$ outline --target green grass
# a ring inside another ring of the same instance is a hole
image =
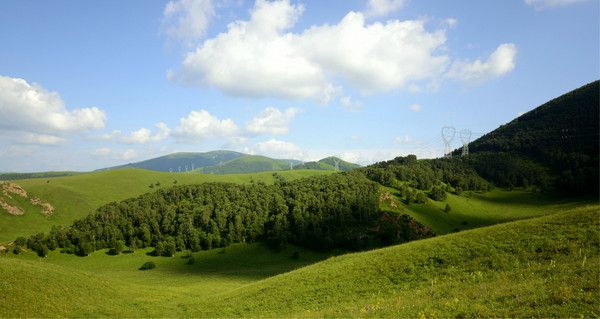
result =
[[[17,236],[25,236],[40,232],[46,232],[54,225],[69,225],[74,220],[85,216],[102,205],[114,201],[119,201],[148,192],[157,190],[159,186],[149,187],[150,184],[160,183],[160,187],[171,187],[176,179],[178,185],[220,181],[224,182],[241,183],[258,182],[273,183],[272,172],[265,172],[249,174],[241,174],[221,175],[190,173],[168,173],[151,171],[139,169],[120,169],[95,172],[63,177],[19,180],[14,182],[23,187],[29,194],[47,201],[55,207],[55,213],[51,216],[47,217],[41,214],[38,206],[26,206],[25,216],[12,216],[0,210],[0,243],[14,240]],[[330,173],[316,170],[295,170],[276,172],[280,175],[289,180]]]
[[[198,168],[198,171],[214,174],[235,174],[256,172],[269,171],[285,171],[290,169],[290,160],[293,164],[297,164],[300,162],[296,160],[278,159],[273,159],[268,157],[256,155],[246,155],[230,160],[219,165],[215,165],[206,167]]]
[[[434,201],[429,198],[425,204],[412,204],[406,205],[397,195],[397,190],[390,187],[382,187],[382,192],[390,192],[397,207],[392,207],[388,201],[382,203],[380,207],[384,210],[408,214],[420,222],[430,227],[438,234],[443,234],[516,220],[548,215],[584,205],[598,203],[598,201],[586,197],[580,198],[564,198],[523,190],[511,190],[495,189],[489,192],[463,192],[460,196],[448,193],[445,201]],[[443,212],[447,202],[451,208],[450,213]]]
[[[300,250],[300,259],[292,260],[293,246],[279,253],[272,252],[259,245],[238,244],[227,248],[196,253],[194,265],[186,265],[183,258],[147,257],[142,250],[130,255],[108,256],[102,250],[84,258],[52,252],[48,258],[37,258],[32,254],[0,256],[0,301],[0,317],[26,316],[47,317],[65,316],[174,317],[521,317],[597,317],[600,313],[598,305],[600,266],[600,226],[599,205],[591,205],[547,216],[486,227],[366,252],[349,254],[328,258],[323,254]],[[158,265],[155,269],[144,271],[137,270],[145,261],[153,261]]]

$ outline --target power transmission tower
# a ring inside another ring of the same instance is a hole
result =
[[[444,153],[444,157],[449,158],[453,157],[452,156],[452,149],[451,144],[456,134],[456,129],[450,126],[446,126],[442,128],[441,132],[442,140],[444,141],[445,147]]]
[[[462,129],[459,133],[459,135],[460,139],[463,144],[462,152],[462,156],[465,156],[469,154],[469,145],[472,133],[470,130],[466,129]]]

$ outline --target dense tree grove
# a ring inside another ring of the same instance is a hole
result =
[[[209,183],[197,185],[176,186],[119,202],[110,203],[99,208],[95,213],[76,221],[69,228],[55,227],[47,234],[37,234],[27,239],[27,246],[42,255],[59,247],[65,252],[85,256],[98,249],[111,248],[110,253],[117,254],[124,250],[124,244],[130,248],[154,247],[153,254],[159,256],[173,256],[178,249],[195,251],[217,247],[223,247],[235,242],[251,242],[262,240],[275,249],[289,243],[320,249],[338,247],[358,249],[387,242],[391,238],[399,242],[433,235],[427,228],[414,222],[396,227],[387,227],[385,231],[394,232],[392,236],[381,230],[374,230],[382,217],[378,207],[378,185],[365,178],[360,174],[343,173],[288,182],[281,178],[276,179],[276,184],[270,186],[260,183],[245,185],[221,183]]]
[[[381,184],[387,186],[391,186],[401,190],[408,188],[426,191],[435,190],[437,200],[442,200],[445,196],[444,184],[450,186],[458,192],[465,190],[488,190],[492,187],[488,182],[478,175],[476,171],[464,160],[460,158],[446,159],[417,160],[416,155],[409,155],[405,157],[398,157],[390,161],[381,162],[359,170],[368,178]],[[415,197],[420,196],[421,192],[415,192]],[[444,194],[438,193],[443,190]],[[410,189],[404,191],[409,193]]]

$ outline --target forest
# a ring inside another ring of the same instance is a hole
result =
[[[172,256],[179,250],[195,251],[227,246],[232,243],[261,241],[274,249],[280,249],[289,243],[316,249],[338,248],[356,250],[434,236],[433,231],[408,217],[392,217],[379,212],[379,186],[360,174],[352,173],[341,173],[328,176],[315,177],[288,182],[275,173],[276,183],[272,185],[257,183],[242,185],[223,183],[209,183],[197,185],[177,186],[142,195],[138,197],[105,205],[85,218],[76,221],[69,227],[53,227],[48,234],[40,233],[28,238],[18,238],[14,243],[19,246],[26,246],[44,257],[51,250],[60,248],[62,252],[85,256],[96,250],[110,248],[109,253],[115,254],[144,247],[154,247],[153,255]],[[391,217],[395,222],[389,223]]]

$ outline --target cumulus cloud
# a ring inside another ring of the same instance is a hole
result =
[[[371,94],[399,89],[413,90],[420,87],[438,87],[442,79],[453,78],[470,80],[487,79],[504,74],[514,68],[515,45],[509,44],[502,45],[489,61],[468,62],[460,60],[453,62],[447,54],[446,41],[446,31],[456,25],[457,19],[445,19],[438,30],[428,30],[424,19],[403,21],[396,19],[383,22],[367,22],[365,17],[375,14],[379,15],[386,14],[401,7],[404,1],[392,0],[373,0],[369,2],[367,13],[349,12],[337,23],[312,26],[296,32],[291,31],[304,11],[303,5],[291,4],[289,0],[270,1],[256,0],[248,20],[238,20],[229,24],[226,31],[201,43],[195,50],[186,54],[179,70],[169,73],[169,78],[192,85],[213,86],[230,95],[252,97],[309,98],[326,103],[340,95],[343,90],[341,83],[351,85],[363,94]],[[503,57],[508,60],[506,65],[502,65]],[[449,77],[444,77],[451,67]]]
[[[385,16],[398,10],[402,8],[406,0],[368,0],[367,5],[366,15],[370,17],[380,17]]]
[[[338,24],[314,26],[299,33],[288,32],[303,12],[302,5],[292,5],[286,0],[270,2],[257,0],[249,20],[230,23],[226,32],[207,40],[194,51],[187,54],[176,77],[188,83],[214,86],[228,94],[259,97],[268,96],[291,98],[312,98],[326,102],[339,93],[342,89],[333,79],[341,78],[367,93],[405,87],[412,82],[438,77],[445,69],[448,63],[448,57],[438,53],[446,41],[444,29],[430,32],[425,29],[424,21],[416,20],[402,21],[394,20],[383,23],[366,24],[363,13],[349,12]]]
[[[65,141],[65,136],[70,133],[102,128],[104,127],[106,119],[104,112],[96,107],[68,110],[58,93],[48,91],[35,83],[31,84],[23,79],[0,76],[0,130],[19,132],[24,132],[25,142],[47,144],[57,144]]]
[[[450,68],[446,76],[449,78],[455,79],[471,83],[478,83],[496,77],[501,76],[511,71],[515,68],[517,49],[515,45],[511,43],[502,44],[490,55],[486,61],[482,61],[479,59],[473,62],[461,61],[455,61]]]
[[[422,110],[422,106],[419,104],[413,103],[415,104],[412,104],[408,106],[409,110],[411,110],[413,112],[417,113],[421,111]]]
[[[91,152],[92,155],[115,160],[120,160],[129,161],[135,159],[139,157],[138,151],[134,149],[118,150],[114,150],[110,148],[106,147],[100,147]]]
[[[524,0],[524,2],[528,5],[533,7],[537,9],[543,9],[552,7],[556,7],[565,6],[577,3],[585,2],[589,0]]]
[[[150,142],[154,142],[161,141],[165,139],[170,136],[171,130],[164,122],[160,122],[155,125],[156,129],[155,133],[152,133],[152,131],[146,128],[141,128],[129,134],[125,134],[120,130],[113,130],[112,132],[104,134],[99,137],[102,140],[114,140],[129,144],[144,144]]]
[[[44,134],[28,133],[24,133],[19,141],[20,142],[26,144],[31,144],[52,145],[56,145],[63,144],[67,142],[66,138],[61,137],[52,135]]]
[[[273,107],[268,107],[247,123],[246,128],[247,131],[253,134],[287,134],[289,130],[289,123],[300,110],[296,108],[289,108],[282,112],[278,109]]]
[[[239,129],[235,123],[230,119],[225,119],[221,120],[204,110],[199,111],[191,111],[188,116],[180,119],[179,126],[174,129],[173,134],[178,140],[185,142],[201,142],[209,138],[219,138],[236,137],[239,132]]]
[[[190,44],[194,41],[200,39],[205,33],[211,21],[215,14],[214,8],[212,0],[175,0],[167,2],[163,12],[162,28],[164,33],[170,37]]]
[[[362,103],[353,99],[349,96],[344,96],[340,98],[340,105],[346,109],[350,111],[355,112],[359,111],[362,106]]]
[[[291,158],[296,159],[305,157],[302,151],[298,146],[293,143],[279,140],[275,139],[270,139],[270,140],[263,142],[256,143],[253,147],[243,150],[251,154],[259,154],[277,158]]]

